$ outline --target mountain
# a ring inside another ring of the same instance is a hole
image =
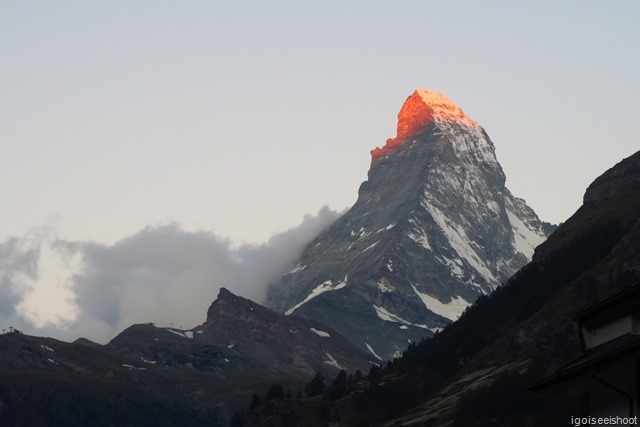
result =
[[[228,425],[233,411],[245,406],[254,392],[263,392],[276,383],[296,394],[318,371],[327,377],[333,377],[342,369],[352,372],[369,369],[371,355],[360,350],[333,330],[316,322],[276,313],[222,288],[217,298],[210,306],[205,323],[189,330],[145,324],[132,325],[104,346],[83,339],[73,343],[15,333],[0,334],[0,425],[25,426],[59,426],[68,425],[121,426]]]
[[[397,357],[407,345],[440,330],[460,316],[464,310],[480,296],[490,294],[530,259],[536,246],[544,241],[554,227],[541,221],[524,200],[514,197],[505,186],[505,175],[496,158],[493,144],[482,127],[442,94],[418,88],[406,101],[398,114],[397,137],[387,140],[385,147],[374,149],[367,181],[361,185],[357,202],[348,212],[306,247],[294,269],[270,286],[266,301],[267,306],[281,312],[315,320],[332,327],[381,360]]]
[[[222,287],[217,298],[208,309],[206,322],[188,331],[172,328],[160,328],[150,325],[135,325],[124,331],[107,344],[107,348],[150,363],[156,362],[171,366],[184,366],[203,371],[217,372],[225,370],[258,368],[269,372],[269,376],[284,379],[287,384],[311,379],[317,371],[327,376],[333,376],[342,369],[352,372],[368,369],[373,356],[358,349],[348,340],[333,330],[314,321],[280,314],[251,301],[233,294]],[[163,345],[158,347],[157,342],[162,335],[164,339]]]
[[[367,377],[352,385],[339,400],[331,399],[332,389],[328,390],[320,404],[318,400],[288,401],[279,402],[279,407],[286,409],[286,418],[304,418],[308,423],[340,425],[501,426],[527,425],[532,426],[565,426],[572,416],[584,416],[584,396],[569,396],[564,388],[533,393],[530,387],[583,353],[575,319],[576,313],[625,290],[640,287],[640,151],[609,169],[587,188],[582,206],[536,249],[532,260],[492,294],[480,298],[459,319],[431,338],[409,346],[402,356],[380,369],[373,368]],[[245,425],[258,425],[261,411],[253,411]],[[272,425],[285,418],[283,410],[274,414],[272,409],[270,421]]]

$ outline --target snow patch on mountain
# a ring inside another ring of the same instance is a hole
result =
[[[394,314],[390,312],[384,308],[376,305],[373,305],[377,315],[381,320],[392,322],[401,323],[407,325],[411,325],[411,323]]]
[[[327,353],[325,353],[329,360],[325,361],[324,362],[324,363],[335,367],[338,369],[344,369],[336,360],[331,354]]]
[[[319,285],[311,291],[311,293],[302,301],[298,303],[285,312],[285,315],[290,315],[297,309],[304,304],[321,294],[328,291],[332,291],[341,289],[345,287],[347,283],[347,276],[343,280],[343,281],[334,286],[332,280],[328,280]]]
[[[164,329],[175,334],[184,338],[188,337],[181,331],[176,330],[171,328],[162,328]]]
[[[305,269],[307,266],[305,265],[297,264],[296,267],[287,273],[286,273],[287,275],[294,274]]]
[[[351,234],[352,237],[358,237],[358,240],[361,240],[367,237],[372,232],[368,232],[364,227],[362,227],[358,230],[352,230],[350,234]]]
[[[322,337],[330,337],[330,334],[324,331],[316,329],[316,328],[311,327],[310,330],[316,334]]]
[[[387,226],[388,227],[381,228],[376,231],[376,233],[379,233],[390,230],[391,229],[397,224],[393,223]]]
[[[453,321],[457,320],[466,308],[472,304],[459,296],[454,297],[450,303],[443,303],[437,299],[432,297],[425,293],[420,292],[414,285],[411,285],[414,291],[420,298],[427,308],[429,310],[436,314]]]
[[[396,289],[384,278],[382,278],[376,282],[378,288],[381,292],[385,293],[389,293],[394,291]],[[393,270],[389,268],[389,266],[387,266],[391,272]]]
[[[507,209],[507,215],[510,222],[513,227],[513,244],[516,251],[521,253],[529,259],[533,256],[534,249],[545,240],[544,236],[537,233],[532,230],[520,219],[514,213]]]
[[[362,253],[363,253],[375,247],[379,242],[376,242],[374,243],[363,250]]]
[[[368,343],[365,343],[365,345],[367,348],[371,353],[371,354],[379,360],[382,361],[382,359],[373,349]]]
[[[414,218],[410,218],[409,221],[413,226],[411,232],[407,233],[407,237],[408,237],[427,250],[431,250],[431,247],[428,241],[427,235],[423,228]]]

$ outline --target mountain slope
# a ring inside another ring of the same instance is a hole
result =
[[[542,222],[523,200],[513,197],[505,185],[505,176],[495,157],[494,146],[483,129],[443,95],[420,89],[407,99],[399,114],[397,138],[387,140],[386,146],[372,150],[372,162],[367,181],[362,184],[356,204],[331,227],[308,245],[295,268],[270,287],[267,299],[268,306],[284,313],[297,315],[327,324],[382,360],[399,355],[409,341],[415,341],[441,329],[454,320],[480,295],[489,294],[529,260],[535,247],[544,240],[553,227]]]

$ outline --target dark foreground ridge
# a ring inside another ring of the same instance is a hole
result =
[[[233,412],[244,406],[254,390],[266,389],[276,383],[294,392],[302,389],[317,371],[330,378],[343,369],[354,371],[368,369],[371,357],[359,350],[336,332],[315,322],[284,316],[222,289],[210,308],[205,323],[190,330],[146,324],[132,325],[104,346],[83,339],[73,343],[15,333],[0,334],[0,426],[61,426],[80,425],[103,426],[219,426],[228,425]]]

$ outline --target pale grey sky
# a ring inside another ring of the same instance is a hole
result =
[[[636,122],[640,66],[640,3],[635,1],[444,2],[426,1],[227,2],[211,1],[10,2],[0,0],[0,219],[0,242],[21,235],[23,245],[44,226],[61,240],[114,244],[148,227],[175,223],[188,232],[207,231],[235,243],[263,241],[300,223],[306,213],[316,213],[325,203],[337,212],[352,205],[370,164],[369,151],[395,135],[396,116],[404,100],[417,86],[442,92],[485,128],[494,143],[512,193],[527,200],[544,221],[562,222],[578,208],[586,186],[605,170],[640,148]]]
[[[586,185],[600,173],[640,147],[635,124],[639,94],[639,2],[423,2],[190,2],[146,1],[82,2],[3,1],[0,16],[1,79],[0,174],[1,214],[0,237],[19,234],[56,216],[60,233],[67,238],[113,242],[150,224],[178,221],[190,229],[208,229],[238,241],[259,241],[300,222],[304,214],[317,211],[324,203],[340,210],[352,204],[369,167],[369,151],[394,135],[397,111],[416,86],[443,92],[489,132],[513,193],[526,199],[545,221],[560,222],[577,208]]]

